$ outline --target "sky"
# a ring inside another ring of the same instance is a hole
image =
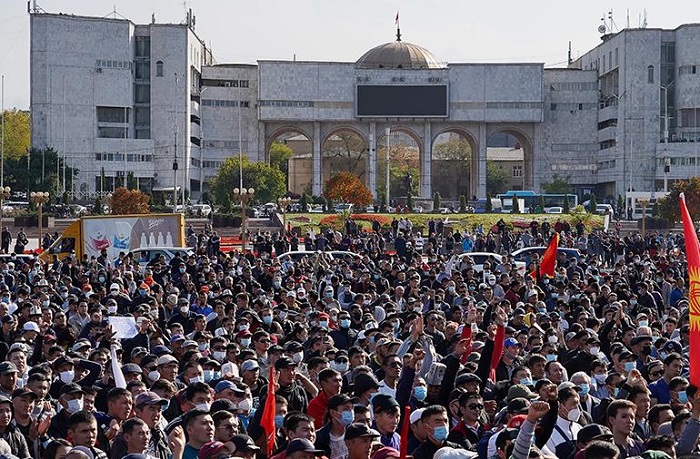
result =
[[[668,0],[664,2],[645,0],[589,0],[576,2],[556,0],[501,0],[495,1],[453,0],[102,0],[38,0],[38,5],[47,12],[101,17],[116,14],[138,24],[150,23],[152,13],[159,23],[181,23],[190,7],[196,18],[196,32],[212,49],[218,63],[254,63],[258,60],[273,59],[354,62],[370,48],[395,39],[395,17],[399,11],[402,40],[424,46],[444,62],[537,62],[549,67],[565,66],[570,40],[574,59],[600,43],[599,25],[612,9],[615,30],[631,27],[638,27],[645,11],[649,28],[674,28],[684,23],[700,22],[700,2],[693,0]],[[0,0],[0,74],[5,75],[4,108],[29,109],[29,19],[26,0]]]

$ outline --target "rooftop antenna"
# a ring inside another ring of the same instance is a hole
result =
[[[573,61],[572,56],[572,43],[573,42],[569,41],[568,46],[568,65],[571,65]]]
[[[616,31],[614,30],[619,30],[616,25],[613,18],[613,10],[611,9],[608,14],[609,24],[610,22],[610,26],[609,28],[611,33],[613,33]]]
[[[643,19],[640,27],[644,29],[647,28],[647,11],[645,8],[643,11]]]
[[[627,15],[626,16],[626,28],[629,29],[630,27],[630,14],[629,7],[626,11]]]
[[[152,13],[151,23],[154,24],[156,23],[156,20],[155,13]]]
[[[397,37],[396,41],[399,42],[401,41],[400,23],[399,20],[399,12],[398,10],[396,16],[395,20],[395,24],[397,29],[397,32],[396,37]]]

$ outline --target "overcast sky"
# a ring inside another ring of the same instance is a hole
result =
[[[304,0],[104,0],[43,0],[38,3],[46,12],[106,17],[116,8],[118,14],[138,24],[150,22],[153,13],[157,22],[181,23],[184,19],[186,8],[191,8],[196,16],[196,33],[211,46],[218,62],[254,63],[257,59],[290,59],[353,62],[370,48],[395,39],[394,17],[399,10],[402,40],[422,45],[444,62],[540,62],[549,67],[565,65],[569,40],[575,57],[595,46],[600,40],[598,28],[611,9],[617,29],[626,28],[628,19],[631,27],[637,27],[646,8],[648,28],[674,28],[683,23],[700,22],[700,3],[696,0],[630,0],[626,2],[611,0],[562,1],[558,0]],[[0,0],[0,74],[5,75],[5,107],[29,108],[29,20],[26,0]]]

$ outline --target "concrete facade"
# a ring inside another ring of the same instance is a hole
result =
[[[628,190],[651,191],[662,189],[666,180],[686,178],[698,172],[700,84],[700,25],[684,25],[674,30],[633,29],[606,36],[601,44],[565,68],[545,69],[542,64],[437,64],[437,59],[424,60],[420,66],[371,67],[371,62],[258,61],[257,65],[216,64],[190,23],[134,25],[131,21],[35,13],[31,15],[31,81],[32,147],[52,146],[81,171],[78,179],[66,189],[87,197],[124,179],[124,173],[133,172],[145,190],[188,190],[196,200],[225,158],[240,154],[254,161],[267,161],[270,145],[277,139],[300,135],[309,140],[310,149],[296,164],[310,166],[310,171],[289,183],[306,184],[317,196],[336,166],[323,156],[323,144],[342,132],[357,136],[365,153],[364,180],[375,195],[379,197],[386,129],[409,136],[418,145],[420,170],[416,194],[429,199],[441,177],[432,171],[434,142],[443,133],[459,134],[470,143],[472,155],[468,177],[464,177],[464,195],[482,197],[486,194],[486,150],[492,135],[506,133],[513,135],[523,150],[522,188],[537,190],[554,176],[567,177],[579,193],[594,191],[600,197],[615,196]],[[358,116],[358,85],[415,86],[445,86],[447,90],[447,116],[373,117]],[[174,184],[173,159],[178,158],[177,184]],[[99,175],[103,167],[109,184],[104,188]],[[118,119],[118,109],[127,111],[127,122]]]

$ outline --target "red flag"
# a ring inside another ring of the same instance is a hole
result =
[[[274,369],[272,366],[270,369],[268,389],[263,410],[263,414],[260,423],[266,434],[267,457],[271,457],[275,447],[276,428],[275,423],[275,412],[276,408],[275,399],[275,388]]]
[[[501,325],[498,325],[496,333],[494,340],[494,348],[491,360],[491,364],[490,369],[489,378],[495,385],[496,381],[496,376],[495,372],[499,362],[502,356],[504,348],[505,334],[505,326]]]
[[[405,406],[404,409],[403,423],[400,435],[400,459],[406,459],[407,455],[408,442],[409,432],[410,416],[411,410],[410,406]]]
[[[682,218],[689,279],[689,325],[690,329],[689,338],[690,343],[689,360],[691,362],[697,361],[700,357],[700,246],[695,228],[687,207],[684,194],[680,193],[680,205]],[[700,387],[700,365],[690,364],[690,383],[696,387]]]
[[[471,353],[472,341],[472,330],[470,324],[464,324],[461,335],[461,340],[467,339],[469,342],[467,347],[467,351],[462,355],[461,360],[461,364],[466,364],[468,358]]]
[[[550,242],[541,259],[539,269],[539,275],[541,276],[545,274],[553,278],[556,265],[557,250],[559,243],[559,233],[555,232]],[[531,277],[536,278],[536,274],[534,271],[530,273]]]

